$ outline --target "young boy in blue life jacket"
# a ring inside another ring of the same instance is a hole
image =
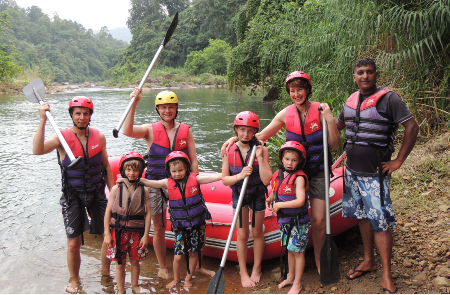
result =
[[[265,243],[263,225],[265,213],[265,198],[267,194],[267,190],[266,186],[269,184],[272,174],[269,163],[269,156],[268,149],[263,146],[257,146],[256,156],[253,163],[249,163],[251,152],[254,145],[260,143],[256,140],[255,135],[259,130],[260,124],[258,116],[251,112],[245,111],[238,114],[235,119],[233,126],[239,140],[234,143],[223,157],[222,174],[222,181],[224,185],[231,186],[232,192],[233,209],[235,210],[238,202],[244,180],[248,175],[249,178],[244,197],[241,210],[238,218],[238,228],[237,251],[242,287],[254,287],[260,281],[261,273],[261,266]],[[249,207],[252,215],[252,233],[254,241],[254,264],[251,277],[249,276],[246,265],[248,248],[247,244],[249,237]]]
[[[282,163],[282,167],[274,173],[272,180],[272,186],[273,190],[270,196],[266,201],[266,205],[267,209],[276,213],[278,222],[280,226],[281,238],[281,273],[284,280],[278,286],[279,289],[291,284],[292,286],[288,294],[298,294],[302,288],[301,282],[305,264],[305,256],[304,252],[309,240],[310,222],[310,217],[308,213],[308,179],[306,175],[302,170],[306,163],[306,150],[301,144],[295,141],[288,141],[282,145],[279,151],[279,157]],[[286,247],[286,254],[288,257],[289,273],[286,261],[283,262],[283,247]],[[285,265],[283,272],[283,265]]]
[[[126,256],[128,252],[131,266],[131,282],[133,293],[142,293],[146,291],[138,285],[140,270],[139,260],[143,259],[148,256],[148,238],[151,222],[151,212],[149,194],[149,189],[138,182],[143,173],[145,162],[144,158],[138,153],[134,152],[130,152],[122,157],[120,161],[120,172],[123,180],[118,180],[116,184],[111,191],[106,210],[104,221],[104,226],[105,230],[104,241],[108,248],[107,257],[112,260],[117,262],[116,269],[116,275],[118,291],[119,294],[125,294],[125,278]]]
[[[184,286],[186,288],[192,287],[192,277],[197,265],[201,268],[201,256],[204,246],[206,224],[206,220],[211,218],[210,214],[206,206],[200,190],[200,184],[205,184],[217,181],[222,179],[222,174],[219,173],[202,176],[190,172],[190,161],[188,156],[182,151],[173,151],[165,158],[165,167],[170,175],[168,179],[156,180],[140,179],[141,183],[152,188],[167,188],[169,195],[169,210],[172,227],[175,236],[173,269],[174,275],[173,281],[166,285],[166,288],[171,289],[181,281],[181,269],[183,257],[186,259],[187,269],[187,273]],[[212,271],[204,270],[213,277],[215,273]]]

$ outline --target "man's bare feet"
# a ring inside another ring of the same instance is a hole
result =
[[[180,281],[173,280],[173,281],[166,285],[167,290],[168,289],[172,289],[175,285],[179,283]]]
[[[162,278],[163,279],[168,279],[169,277],[168,269],[167,267],[165,268],[160,268],[158,272],[158,277]]]
[[[241,275],[241,280],[242,286],[247,288],[254,287],[255,287],[255,284],[253,280],[251,280],[251,279],[248,275],[248,274],[246,275]]]
[[[118,289],[117,294],[126,294],[126,293],[125,289]]]
[[[149,294],[150,292],[150,291],[144,288],[137,285],[136,286],[132,286],[132,292],[135,294]]]
[[[215,272],[211,270],[208,270],[203,267],[202,268],[198,268],[197,267],[196,272],[200,272],[199,273],[213,277],[215,274]]]
[[[350,280],[355,279],[369,272],[371,272],[377,270],[377,265],[375,264],[370,265],[366,265],[363,260],[363,262],[362,263],[352,269],[350,269],[347,273],[346,277]]]
[[[282,289],[283,288],[286,286],[294,284],[293,283],[293,277],[292,279],[288,277],[287,279],[283,281],[278,285],[278,289]]]
[[[288,293],[289,294],[299,294],[302,289],[302,285],[300,284],[297,285],[296,283],[294,286],[293,284],[291,288]]]
[[[250,279],[256,284],[260,282],[260,277],[261,279],[262,272],[260,271],[253,270]]]
[[[75,294],[78,292],[79,285],[72,286],[72,284],[69,284],[65,289],[65,291],[66,293]]]

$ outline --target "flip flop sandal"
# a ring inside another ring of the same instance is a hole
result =
[[[383,292],[388,292],[390,294],[396,294],[398,290],[398,288],[397,288],[393,291],[392,291],[387,288],[383,288]]]
[[[355,274],[356,273],[362,273],[356,277],[351,277],[347,274],[346,273],[346,278],[349,280],[351,280],[359,278],[363,276],[368,273],[376,271],[377,270],[371,270],[367,271],[359,270],[356,269],[357,266],[356,265],[353,269],[353,273],[351,275]]]

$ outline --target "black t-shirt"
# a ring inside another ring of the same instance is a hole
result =
[[[382,154],[382,162],[389,161],[391,158],[392,153],[389,147],[385,147],[379,148],[371,146],[360,145],[350,143],[346,144],[347,162],[346,166],[352,174],[362,176],[368,176],[373,177],[378,176],[377,170],[378,166],[377,150],[381,150]],[[393,92],[389,92],[378,101],[376,108],[379,114],[391,122],[398,124],[404,123],[413,117],[411,113],[397,93]],[[375,92],[370,94],[361,96],[362,101],[384,88],[378,88]],[[338,118],[339,122],[345,124],[343,109]]]

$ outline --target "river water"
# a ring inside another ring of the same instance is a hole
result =
[[[38,105],[28,101],[23,94],[0,95],[0,204],[0,293],[63,293],[69,278],[66,259],[66,238],[59,201],[61,193],[59,168],[56,158],[56,151],[42,156],[32,155],[32,141],[39,122]],[[245,93],[240,95],[224,89],[175,89],[181,104],[177,120],[190,125],[196,142],[200,171],[221,171],[221,162],[219,151],[223,142],[233,135],[232,125],[235,115],[240,111],[251,110],[260,116],[262,129],[268,124],[275,114],[271,106],[262,103],[262,97],[250,97]],[[46,95],[45,101],[50,104],[53,117],[60,129],[70,127],[72,123],[67,110],[70,99],[77,95],[85,95],[93,100],[95,109],[91,122],[92,127],[99,129],[106,137],[108,155],[121,155],[129,151],[146,152],[145,140],[137,140],[126,137],[121,132],[117,140],[112,135],[112,131],[116,126],[129,101],[129,94],[132,89],[117,89],[109,90],[97,88]],[[88,293],[114,293],[114,263],[111,267],[112,277],[103,277],[99,274],[100,264],[100,252],[102,237],[85,234],[85,244],[82,248],[82,262],[80,274],[82,281],[82,291]],[[156,260],[152,247],[150,246],[150,257],[142,261],[140,283],[152,293],[169,293],[164,287],[168,281],[158,280]],[[135,118],[136,124],[151,123],[159,120],[154,105],[155,95],[162,89],[153,89],[144,93],[138,106]],[[205,293],[211,278],[198,275],[191,290],[185,290],[180,287],[169,292],[187,293]],[[204,264],[208,269],[217,270],[220,260],[205,257]],[[236,273],[235,263],[229,262],[224,272],[230,276]],[[46,138],[55,133],[51,126],[47,123]],[[170,266],[173,259],[172,250],[167,250],[167,260]],[[130,282],[129,271],[125,281]],[[132,293],[129,287],[126,293]]]

